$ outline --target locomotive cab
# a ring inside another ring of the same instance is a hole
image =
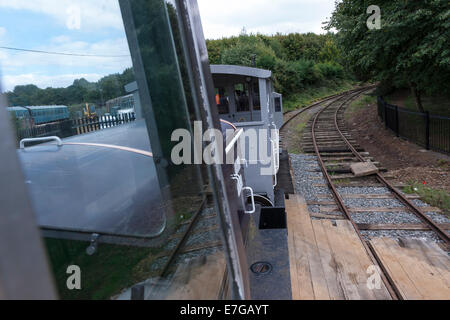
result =
[[[282,96],[274,91],[271,78],[273,73],[268,70],[232,65],[212,65],[211,69],[215,89],[217,109],[221,119],[232,122],[236,127],[244,129],[244,136],[242,140],[242,150],[246,162],[245,177],[248,185],[254,189],[257,202],[264,206],[273,206],[276,201],[274,189],[277,184],[277,174],[279,167],[279,129],[283,123],[282,104]]]

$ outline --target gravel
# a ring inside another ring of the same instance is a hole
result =
[[[431,241],[436,241],[434,242],[441,241],[434,232],[413,231],[397,230],[392,231],[361,231],[361,234],[368,240],[375,238],[382,237],[393,238],[397,239],[398,238],[404,238],[421,239]]]
[[[359,213],[351,215],[356,223],[369,224],[417,224],[421,222],[417,217],[412,214],[395,212],[396,213],[382,212],[373,212],[369,214]]]
[[[337,187],[338,192],[341,194],[384,194],[389,193],[389,189],[382,187]]]
[[[441,214],[432,212],[427,212],[429,213],[425,213],[428,217],[432,219],[435,223],[443,224],[444,223],[450,223],[450,219],[445,216]]]
[[[301,154],[290,154],[291,162],[294,174],[294,182],[297,193],[301,195],[308,201],[329,201],[334,198],[328,188],[320,187],[313,187],[314,184],[326,183],[321,172],[310,172],[319,168],[316,156]],[[356,223],[369,224],[420,224],[421,220],[413,214],[409,212],[372,212],[368,213],[359,213],[351,214]],[[433,232],[427,231],[420,231],[391,230],[387,231],[361,231],[366,238],[381,237],[399,238],[400,237],[438,241],[440,240]],[[387,207],[398,208],[405,207],[398,199],[344,199],[345,205],[350,208],[356,208]],[[389,189],[384,187],[337,187],[338,192],[342,195],[345,194],[385,194],[390,193]],[[440,214],[431,212],[426,214],[436,223],[450,223],[450,219]],[[311,213],[320,213],[320,206],[316,205],[312,205],[307,207]],[[413,202],[417,207],[425,207],[429,205],[420,200],[414,199]],[[317,197],[318,194],[325,194],[330,197],[327,199]],[[337,215],[342,213],[333,212],[328,214]]]
[[[400,208],[405,206],[402,203],[397,200],[393,199],[344,199],[344,204],[350,208],[362,208],[383,207],[387,207]]]
[[[294,176],[294,182],[297,193],[302,195],[307,201],[318,201],[317,194],[327,194],[331,195],[327,188],[312,186],[315,184],[325,183],[325,179],[311,179],[314,177],[323,177],[322,173],[313,172],[309,172],[319,168],[317,164],[317,158],[314,156],[306,155],[302,154],[298,155],[294,154],[290,154],[291,162],[293,168]]]

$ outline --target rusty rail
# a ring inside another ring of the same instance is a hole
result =
[[[382,272],[381,277],[392,298],[396,300],[401,298],[400,292],[389,275],[379,259],[373,252],[363,237],[358,227],[352,217],[342,198],[338,192],[335,185],[334,185],[321,156],[315,133],[315,128],[321,114],[331,106],[335,102],[331,102],[315,115],[312,126],[312,135],[314,148],[322,171],[325,178],[340,209],[341,209],[345,216],[351,223],[369,257],[370,257],[374,264],[378,266]],[[370,89],[366,89],[351,96],[342,102],[339,109],[355,97]],[[337,118],[335,118],[336,123],[337,125]]]

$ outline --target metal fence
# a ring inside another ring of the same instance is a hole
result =
[[[25,138],[32,138],[52,136],[57,136],[61,138],[66,138],[72,136],[78,135],[101,130],[125,124],[136,120],[135,113],[130,113],[128,114],[119,114],[116,116],[89,117],[76,119],[70,119],[53,123],[41,125],[37,125],[26,128],[18,129],[17,134],[19,141]]]
[[[395,132],[397,136],[411,141],[426,148],[428,150],[433,150],[446,153],[450,153],[450,118],[431,114],[428,112],[423,113],[410,110],[386,103],[382,97],[378,97],[378,114],[385,124],[386,128],[390,129]]]

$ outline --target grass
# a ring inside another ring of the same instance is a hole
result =
[[[86,249],[89,245],[89,242],[58,239],[50,239],[46,238],[45,242],[53,273],[60,298],[67,300],[106,300],[119,293],[124,289],[156,275],[150,270],[158,254],[164,251],[165,240],[157,247],[153,248],[106,244],[100,243],[97,251],[93,256],[86,255]],[[66,274],[67,267],[71,265],[76,265],[80,267],[82,276],[82,290],[68,290],[66,284],[67,279],[69,275]],[[179,226],[181,222],[188,220],[194,215],[191,213],[185,213],[182,215],[177,215],[175,225]]]
[[[351,103],[348,107],[346,111],[345,116],[346,119],[350,119],[352,116],[354,114],[360,110],[375,103],[376,103],[376,97],[374,96],[366,95],[362,95]]]
[[[299,123],[294,129],[298,139],[301,140],[303,132],[306,127],[307,123],[305,122],[301,122],[303,123]],[[297,154],[301,154],[302,152],[301,148],[300,147],[300,143],[296,143],[295,145],[294,143],[294,147],[290,148],[289,153]]]
[[[430,205],[436,207],[440,208],[443,212],[443,214],[449,218],[450,218],[450,194],[445,190],[436,189],[428,187],[425,185],[417,183],[409,183],[409,186],[405,187],[403,191],[408,194],[418,194],[422,199],[424,201]]]
[[[337,185],[343,185],[348,184],[350,183],[350,179],[346,178],[347,179],[338,179],[334,181],[334,184]]]
[[[90,244],[86,242],[52,239],[45,240],[58,291],[60,298],[70,300],[78,299],[89,300],[99,300],[108,299],[125,288],[129,287],[136,283],[145,279],[136,272],[136,267],[142,260],[154,255],[157,253],[158,249],[143,248],[103,244],[99,244],[97,252],[91,256],[86,255],[86,249]],[[66,286],[66,282],[69,275],[65,273],[69,265],[76,265],[80,267],[81,271],[81,290],[68,290]]]
[[[284,98],[283,105],[284,111],[289,111],[294,110],[305,107],[315,102],[328,96],[352,89],[355,83],[348,81],[342,81],[341,83],[337,83],[333,82],[328,83],[324,86],[318,87],[310,87],[306,88],[303,92],[295,94],[289,96]]]

